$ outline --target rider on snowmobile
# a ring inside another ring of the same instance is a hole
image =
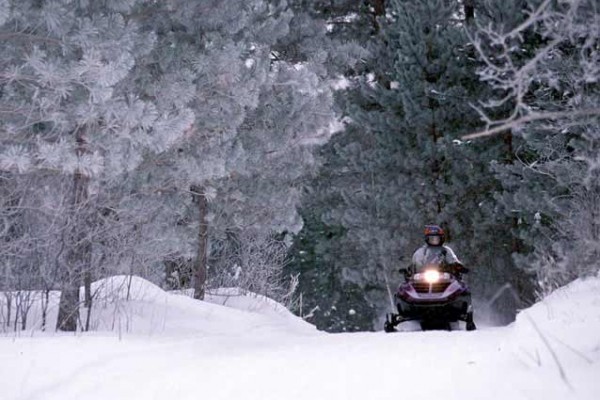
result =
[[[425,244],[414,252],[409,270],[413,273],[421,272],[427,266],[433,264],[440,264],[445,265],[458,275],[463,272],[469,271],[460,261],[452,249],[448,246],[444,245],[445,239],[445,234],[443,229],[437,225],[427,225],[424,232]]]
[[[408,268],[401,268],[400,272],[404,274],[405,282],[401,283],[397,291],[394,295],[395,303],[398,312],[387,314],[384,326],[385,332],[394,332],[396,326],[405,321],[419,321],[422,329],[437,329],[441,326],[445,329],[451,329],[451,322],[465,321],[467,331],[476,330],[470,292],[466,282],[462,280],[462,273],[468,272],[450,247],[444,245],[445,237],[443,229],[437,225],[426,225],[425,230],[425,245],[417,249]]]

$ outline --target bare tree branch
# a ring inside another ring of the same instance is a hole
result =
[[[598,108],[578,110],[555,112],[551,112],[531,113],[523,117],[517,118],[485,130],[463,136],[462,140],[468,140],[491,136],[513,129],[520,127],[527,123],[544,120],[555,120],[565,118],[572,118],[594,116],[600,116],[600,107]]]

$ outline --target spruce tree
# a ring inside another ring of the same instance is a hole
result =
[[[490,219],[495,206],[493,196],[500,187],[488,167],[490,160],[503,160],[508,146],[501,140],[494,140],[492,145],[460,141],[461,136],[480,127],[479,117],[471,106],[485,88],[478,80],[475,72],[477,67],[465,28],[466,14],[459,3],[443,1],[414,2],[394,1],[386,5],[386,17],[378,19],[378,29],[369,46],[370,56],[362,74],[350,80],[351,87],[344,95],[344,111],[348,117],[345,131],[333,139],[321,177],[327,188],[321,195],[330,200],[328,209],[322,209],[321,218],[328,227],[340,226],[344,233],[339,237],[338,246],[358,255],[339,269],[338,274],[343,282],[352,282],[362,288],[364,301],[371,305],[373,314],[379,317],[390,308],[390,295],[400,278],[397,269],[408,264],[413,251],[422,243],[422,227],[429,223],[441,223],[448,233],[448,239],[466,264],[474,270],[472,279],[475,292],[484,297],[511,278],[510,236],[502,234],[508,221],[502,218]]]
[[[321,217],[340,201],[340,197],[330,186],[329,175],[336,175],[336,168],[345,168],[334,161],[332,156],[339,133],[319,151],[319,160],[323,165],[317,177],[310,182],[303,195],[302,206],[303,229],[294,239],[294,244],[290,252],[290,261],[286,269],[291,274],[299,274],[298,292],[302,299],[302,307],[295,310],[321,329],[332,331],[362,330],[371,328],[372,314],[357,285],[344,281],[341,272],[344,265],[359,256],[352,249],[341,245],[344,229],[339,225],[333,226],[325,225]],[[280,40],[276,48],[278,56],[285,59],[298,60],[320,59],[323,67],[319,72],[335,90],[336,108],[339,117],[343,118],[346,89],[350,81],[363,72],[369,56],[365,44],[377,30],[376,17],[383,15],[384,9],[370,7],[370,2],[361,2],[342,0],[331,1],[293,0],[288,3],[295,14],[290,24],[290,33]]]

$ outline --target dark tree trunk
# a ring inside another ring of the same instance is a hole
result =
[[[7,328],[10,327],[10,322],[12,311],[12,294],[5,292],[6,304],[7,309],[6,326]]]
[[[467,24],[471,24],[474,19],[475,9],[475,4],[476,0],[463,0],[463,4],[465,17]]]
[[[91,308],[92,304],[91,285],[92,281],[92,277],[91,270],[90,272],[89,270],[85,272],[84,277],[84,295],[85,301],[84,299],[84,304],[86,308]]]
[[[84,211],[88,197],[89,178],[79,170],[74,174],[73,181],[72,215],[70,222],[68,240],[69,245],[65,269],[62,275],[62,288],[56,329],[64,331],[76,331],[79,318],[79,293],[82,277],[82,271],[89,270],[91,258],[91,245],[86,235],[84,216]],[[76,131],[77,155],[82,156],[86,151],[85,146],[84,129]]]
[[[385,15],[386,6],[385,5],[385,0],[368,0],[368,4],[373,8],[372,17],[372,24],[374,33],[379,32],[380,28],[377,18]]]
[[[42,301],[41,299],[42,307],[42,331],[46,331],[47,313],[48,306],[49,300],[49,292],[51,292],[47,289],[42,290]]]
[[[505,162],[508,164],[513,164],[515,159],[514,149],[513,142],[513,134],[511,129],[510,129],[503,133],[502,137],[503,141],[506,146],[506,151]]]
[[[75,284],[68,284],[63,285],[60,297],[58,314],[57,325],[57,330],[66,331],[77,331],[77,324],[79,317],[79,284],[74,278]]]
[[[374,10],[374,14],[376,17],[385,15],[385,0],[370,0],[369,2],[371,6],[372,6]]]
[[[204,299],[207,274],[207,261],[208,227],[207,215],[208,211],[208,203],[206,197],[204,188],[197,186],[191,188],[196,204],[198,207],[199,217],[198,240],[198,252],[194,268],[194,299]]]
[[[23,303],[21,307],[21,330],[24,330],[23,331],[27,329],[27,319],[30,311],[33,304],[31,297],[32,296],[31,292],[27,292],[27,294],[23,296],[25,297]]]
[[[89,331],[90,322],[91,318],[92,306],[92,296],[91,292],[92,274],[88,267],[83,277],[84,285],[84,305],[87,310],[86,313],[86,318],[84,330]],[[91,255],[91,248],[89,253]],[[89,268],[90,266],[88,263],[87,265]]]
[[[505,132],[501,136],[503,141],[505,145],[505,150],[504,163],[511,165],[514,163],[515,158],[513,140],[513,134],[511,128]],[[510,224],[511,229],[513,233],[512,238],[511,249],[512,253],[521,253],[523,250],[523,244],[521,239],[517,235],[519,224],[519,217],[515,215],[511,217]]]

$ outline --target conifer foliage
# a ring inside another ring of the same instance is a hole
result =
[[[343,91],[339,104],[346,116],[345,130],[334,138],[323,150],[324,165],[314,182],[307,203],[319,210],[313,232],[303,232],[303,238],[312,237],[319,242],[311,249],[305,242],[295,256],[300,270],[307,271],[318,282],[325,277],[339,287],[357,285],[361,289],[354,303],[362,308],[362,320],[347,315],[348,326],[336,322],[330,329],[343,330],[350,326],[371,329],[378,324],[377,319],[390,309],[390,295],[401,278],[396,271],[409,263],[414,250],[422,244],[422,229],[425,224],[438,223],[446,229],[449,243],[473,272],[471,280],[474,291],[482,298],[491,298],[496,290],[507,282],[514,287],[522,286],[522,274],[517,272],[511,258],[513,238],[508,228],[512,223],[510,211],[503,215],[494,197],[503,190],[490,167],[492,161],[501,164],[511,159],[511,145],[499,137],[485,143],[461,140],[462,136],[481,127],[480,117],[472,106],[489,92],[476,73],[480,63],[476,58],[467,29],[472,29],[474,15],[471,9],[466,13],[462,2],[436,0],[419,2],[398,0],[386,2],[384,12],[379,13],[366,44],[369,53],[360,69],[348,75],[348,90]],[[318,262],[328,264],[312,272],[305,261],[314,254]],[[315,314],[328,313],[331,305],[321,302]],[[331,238],[323,238],[322,231],[337,232]],[[517,304],[506,304],[508,314]],[[357,291],[347,290],[346,295]]]
[[[77,328],[80,278],[88,269],[92,253],[92,238],[87,226],[91,206],[90,185],[101,187],[125,171],[135,168],[144,153],[149,150],[161,151],[183,133],[184,127],[192,123],[188,115],[178,115],[179,131],[159,129],[162,116],[152,104],[125,90],[123,84],[138,59],[148,54],[154,43],[154,36],[141,33],[137,25],[126,17],[134,5],[134,1],[115,3],[66,1],[32,1],[14,2],[10,9],[11,13],[3,27],[3,33],[8,39],[3,42],[2,144],[1,169],[9,173],[63,175],[71,178],[63,195],[64,212],[61,219],[64,250],[57,257],[57,271],[62,292],[58,323],[58,329],[73,330]]]
[[[92,280],[115,274],[138,274],[171,288],[192,288],[198,300],[213,286],[239,286],[294,305],[297,312],[324,329],[339,331],[371,329],[388,309],[391,294],[414,250],[421,245],[424,224],[442,224],[449,243],[472,272],[469,283],[482,304],[512,312],[533,297],[582,275],[597,273],[600,229],[599,190],[599,14],[596,0],[420,0],[120,0],[0,0],[0,288],[8,305],[0,326],[26,327],[29,289],[62,291],[57,330],[88,329],[96,294],[92,292]],[[509,287],[517,294],[508,303],[497,289]]]
[[[333,190],[338,190],[340,201],[322,215],[327,224],[343,226],[347,231],[341,243],[344,248],[360,248],[359,257],[342,268],[343,280],[363,286],[367,300],[379,314],[389,305],[386,285],[393,286],[398,278],[395,272],[402,262],[407,263],[420,236],[415,230],[428,221],[451,222],[452,213],[450,206],[458,197],[449,181],[457,154],[462,150],[451,142],[465,126],[457,122],[469,114],[467,102],[454,100],[466,96],[466,90],[460,86],[461,71],[459,48],[464,42],[462,31],[451,21],[456,8],[446,2],[393,2],[385,9],[390,17],[379,19],[381,28],[370,43],[372,55],[367,72],[355,81],[345,105],[350,119],[343,137],[336,140],[330,157],[335,159],[335,173],[330,174]]]
[[[2,65],[0,168],[2,175],[2,243],[3,273],[2,290],[62,289],[58,330],[86,329],[85,318],[79,315],[80,285],[84,285],[84,304],[90,313],[92,305],[91,280],[113,273],[137,273],[161,283],[166,265],[193,265],[195,297],[202,298],[212,272],[207,263],[219,257],[218,246],[224,235],[273,257],[275,265],[265,272],[277,275],[282,252],[267,244],[276,232],[299,230],[300,222],[295,210],[302,177],[316,166],[311,149],[327,140],[333,131],[332,93],[315,71],[318,66],[313,62],[298,64],[274,59],[271,49],[277,40],[287,33],[291,14],[284,4],[277,5],[264,1],[111,1],[28,1],[1,2]],[[256,270],[245,258],[229,268]],[[27,266],[29,274],[16,274]]]

